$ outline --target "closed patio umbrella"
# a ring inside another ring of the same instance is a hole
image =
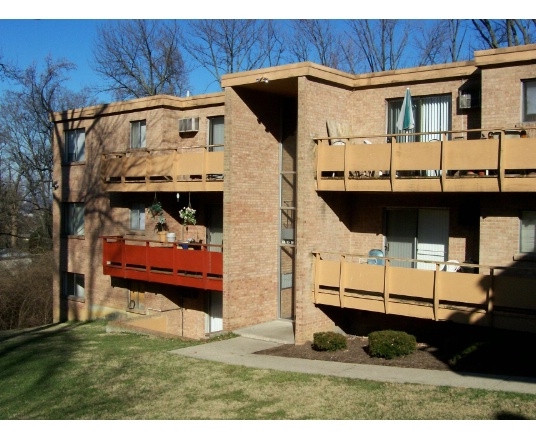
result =
[[[400,114],[397,120],[396,126],[399,130],[408,132],[406,131],[412,130],[415,126],[415,122],[412,107],[412,100],[410,90],[411,89],[407,88],[405,94]]]

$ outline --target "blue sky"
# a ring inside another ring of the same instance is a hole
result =
[[[13,63],[22,68],[26,67],[36,61],[38,65],[42,65],[44,59],[50,54],[54,59],[64,58],[76,64],[77,70],[70,73],[71,80],[64,85],[72,90],[79,90],[84,87],[98,84],[102,84],[102,79],[91,69],[92,47],[97,34],[97,28],[104,20],[56,19],[0,19],[0,53],[5,61]],[[218,91],[219,87],[207,73],[200,69],[193,72],[190,76],[192,87],[191,94],[200,94]],[[99,95],[100,100],[109,101],[106,95]]]
[[[222,1],[206,0],[202,2],[179,0],[173,3],[158,0],[144,1],[132,0],[128,2],[128,14],[122,2],[94,0],[88,10],[80,8],[82,4],[77,5],[71,1],[58,0],[40,1],[17,0],[0,13],[0,53],[5,61],[16,63],[19,67],[24,68],[36,61],[40,66],[47,55],[51,55],[54,59],[65,58],[77,65],[77,71],[70,74],[71,80],[65,85],[73,90],[103,82],[90,68],[91,53],[98,26],[103,20],[113,18],[308,18],[435,18],[431,15],[423,17],[422,14],[438,14],[433,10],[426,12],[430,2],[415,0],[406,0],[404,4],[413,6],[403,12],[397,11],[394,0],[383,1],[381,5],[363,6],[364,1],[351,3],[340,0],[331,0],[327,9],[325,1],[309,0],[307,10],[300,10],[298,5],[289,6],[289,0],[272,0],[268,2],[242,2],[231,0]],[[219,91],[218,85],[208,73],[199,68],[190,75],[191,95]],[[469,18],[472,11],[463,5],[464,16],[455,18]],[[454,0],[448,3],[455,8],[458,3],[463,4],[460,0]],[[98,99],[108,101],[104,94]],[[161,17],[164,11],[168,17]],[[389,17],[389,13],[397,16]]]

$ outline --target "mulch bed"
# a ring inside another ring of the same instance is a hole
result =
[[[531,352],[536,335],[526,335],[522,337],[475,341],[466,341],[447,339],[438,341],[432,345],[418,342],[416,351],[409,355],[389,360],[370,356],[367,351],[368,343],[368,338],[363,336],[347,336],[347,349],[331,352],[313,350],[311,342],[301,345],[284,345],[270,349],[257,352],[256,354],[339,362],[437,370],[450,370],[454,371],[496,375],[507,375],[536,378],[536,359]]]

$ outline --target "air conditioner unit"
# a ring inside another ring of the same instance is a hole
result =
[[[478,108],[480,105],[480,100],[476,93],[472,93],[465,91],[464,92],[460,91],[459,93],[458,104],[459,109],[467,109]]]
[[[199,117],[191,117],[193,118],[189,118],[179,119],[179,132],[195,132],[199,131]]]

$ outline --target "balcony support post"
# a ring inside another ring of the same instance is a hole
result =
[[[349,172],[347,169],[348,159],[348,152],[349,150],[348,145],[350,141],[348,138],[344,144],[344,159],[343,170],[344,176],[343,174],[344,180],[344,190],[346,191],[348,190],[348,186]]]
[[[440,264],[436,262],[435,267],[435,269],[433,285],[433,310],[434,320],[437,321],[439,320],[439,313],[438,315],[439,307],[439,302],[440,292],[438,292],[438,281],[440,268]]]
[[[447,170],[445,168],[445,153],[444,149],[446,137],[446,133],[442,133],[444,134],[441,134],[440,149],[440,176],[441,192],[445,192],[445,187]]]
[[[391,137],[390,150],[390,173],[389,177],[390,177],[391,192],[393,192],[395,188],[396,171],[395,167],[394,152],[394,146],[396,142],[396,141],[395,136]]]
[[[325,141],[324,140],[320,140],[317,145],[316,152],[315,150],[316,162],[316,188],[318,191],[319,184],[321,181],[320,159],[320,157],[319,151],[322,148]],[[317,256],[318,258],[318,253]]]
[[[385,261],[384,272],[384,292],[383,290],[384,304],[385,314],[389,314],[389,308],[390,310],[389,302],[390,280],[389,282],[390,274],[390,259],[387,258],[383,261]]]
[[[315,263],[314,268],[315,266],[314,279],[314,302],[316,305],[318,297],[317,296],[319,289],[320,263],[321,258],[320,257],[320,253],[318,252],[316,253],[315,254]]]
[[[506,138],[504,131],[500,131],[499,134],[499,140],[498,149],[499,147],[498,156],[498,180],[499,192],[501,192],[504,187],[505,168],[504,165],[504,142]]]
[[[487,314],[489,315],[490,325],[493,326],[493,319],[494,299],[495,281],[494,268],[490,268],[490,287],[488,291],[487,292]]]
[[[340,264],[339,287],[339,297],[340,307],[343,308],[345,307],[344,294],[345,294],[346,282],[346,276],[347,268],[346,259],[345,255],[341,255],[339,264]]]

